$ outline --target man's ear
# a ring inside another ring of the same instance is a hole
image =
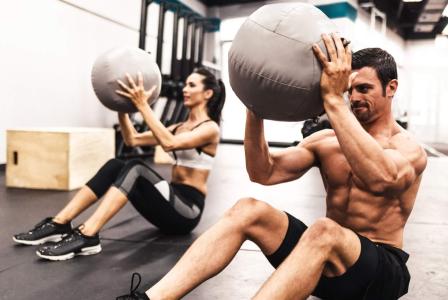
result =
[[[398,87],[398,83],[397,79],[392,79],[388,84],[386,88],[386,97],[391,98],[393,98],[396,92]]]

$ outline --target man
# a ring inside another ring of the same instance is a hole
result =
[[[246,168],[252,181],[267,185],[296,180],[314,166],[319,167],[327,194],[327,215],[308,227],[296,218],[265,203],[251,198],[239,200],[220,221],[197,239],[171,271],[144,294],[134,293],[127,299],[178,299],[227,266],[245,240],[249,239],[257,244],[276,270],[255,295],[253,299],[306,299],[310,294],[325,299],[370,299],[381,300],[396,299],[407,292],[410,277],[406,265],[408,254],[402,250],[404,226],[411,212],[426,163],[426,153],[411,136],[393,120],[391,102],[398,86],[396,65],[392,56],[378,48],[364,49],[353,54],[353,63],[350,47],[344,48],[339,35],[322,35],[328,54],[328,58],[316,44],[312,48],[322,65],[321,90],[325,110],[333,128],[320,131],[303,140],[299,145],[274,153],[269,152],[263,133],[263,121],[248,110],[245,137]],[[348,89],[351,109],[344,103],[343,95]]]

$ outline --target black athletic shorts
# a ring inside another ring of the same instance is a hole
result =
[[[357,233],[361,243],[361,254],[357,261],[341,276],[331,277],[322,276],[317,286],[312,295],[325,300],[393,300],[398,298],[407,293],[410,277],[406,264],[409,255],[400,249],[387,245],[373,242]],[[273,267],[277,268],[289,254],[298,242],[301,236],[307,228],[304,223],[287,213],[289,223],[286,235],[282,243],[275,253],[266,257]]]

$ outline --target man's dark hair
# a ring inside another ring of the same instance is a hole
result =
[[[375,70],[383,88],[383,93],[385,93],[386,87],[389,82],[394,79],[397,79],[397,68],[396,63],[393,57],[389,53],[382,49],[378,48],[366,48],[355,52],[352,56],[352,69],[356,70],[360,69],[364,67],[370,67]]]

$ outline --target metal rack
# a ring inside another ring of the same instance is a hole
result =
[[[220,20],[216,18],[208,18],[201,16],[182,3],[176,0],[160,0],[156,1],[148,0],[142,0],[141,5],[140,27],[139,34],[139,48],[145,50],[146,46],[146,32],[148,17],[148,7],[152,4],[159,4],[158,30],[156,49],[156,62],[162,71],[163,45],[163,40],[165,29],[165,16],[168,11],[173,12],[173,23],[172,40],[171,63],[170,74],[162,74],[162,87],[160,97],[166,98],[166,102],[163,108],[160,120],[165,126],[184,121],[188,116],[188,110],[183,104],[182,90],[187,77],[196,67],[203,67],[205,36],[208,33],[219,31],[220,25]],[[153,147],[139,147],[131,148],[126,146],[121,137],[118,123],[114,127],[116,131],[116,156],[120,158],[143,157],[149,157],[153,156],[154,151]],[[141,122],[136,122],[134,117],[130,116],[138,132],[148,130],[146,124]],[[179,31],[179,25],[181,18],[184,24],[182,32]],[[182,49],[179,48],[179,34],[182,34]],[[177,54],[179,50],[181,51],[181,56],[179,60]]]

